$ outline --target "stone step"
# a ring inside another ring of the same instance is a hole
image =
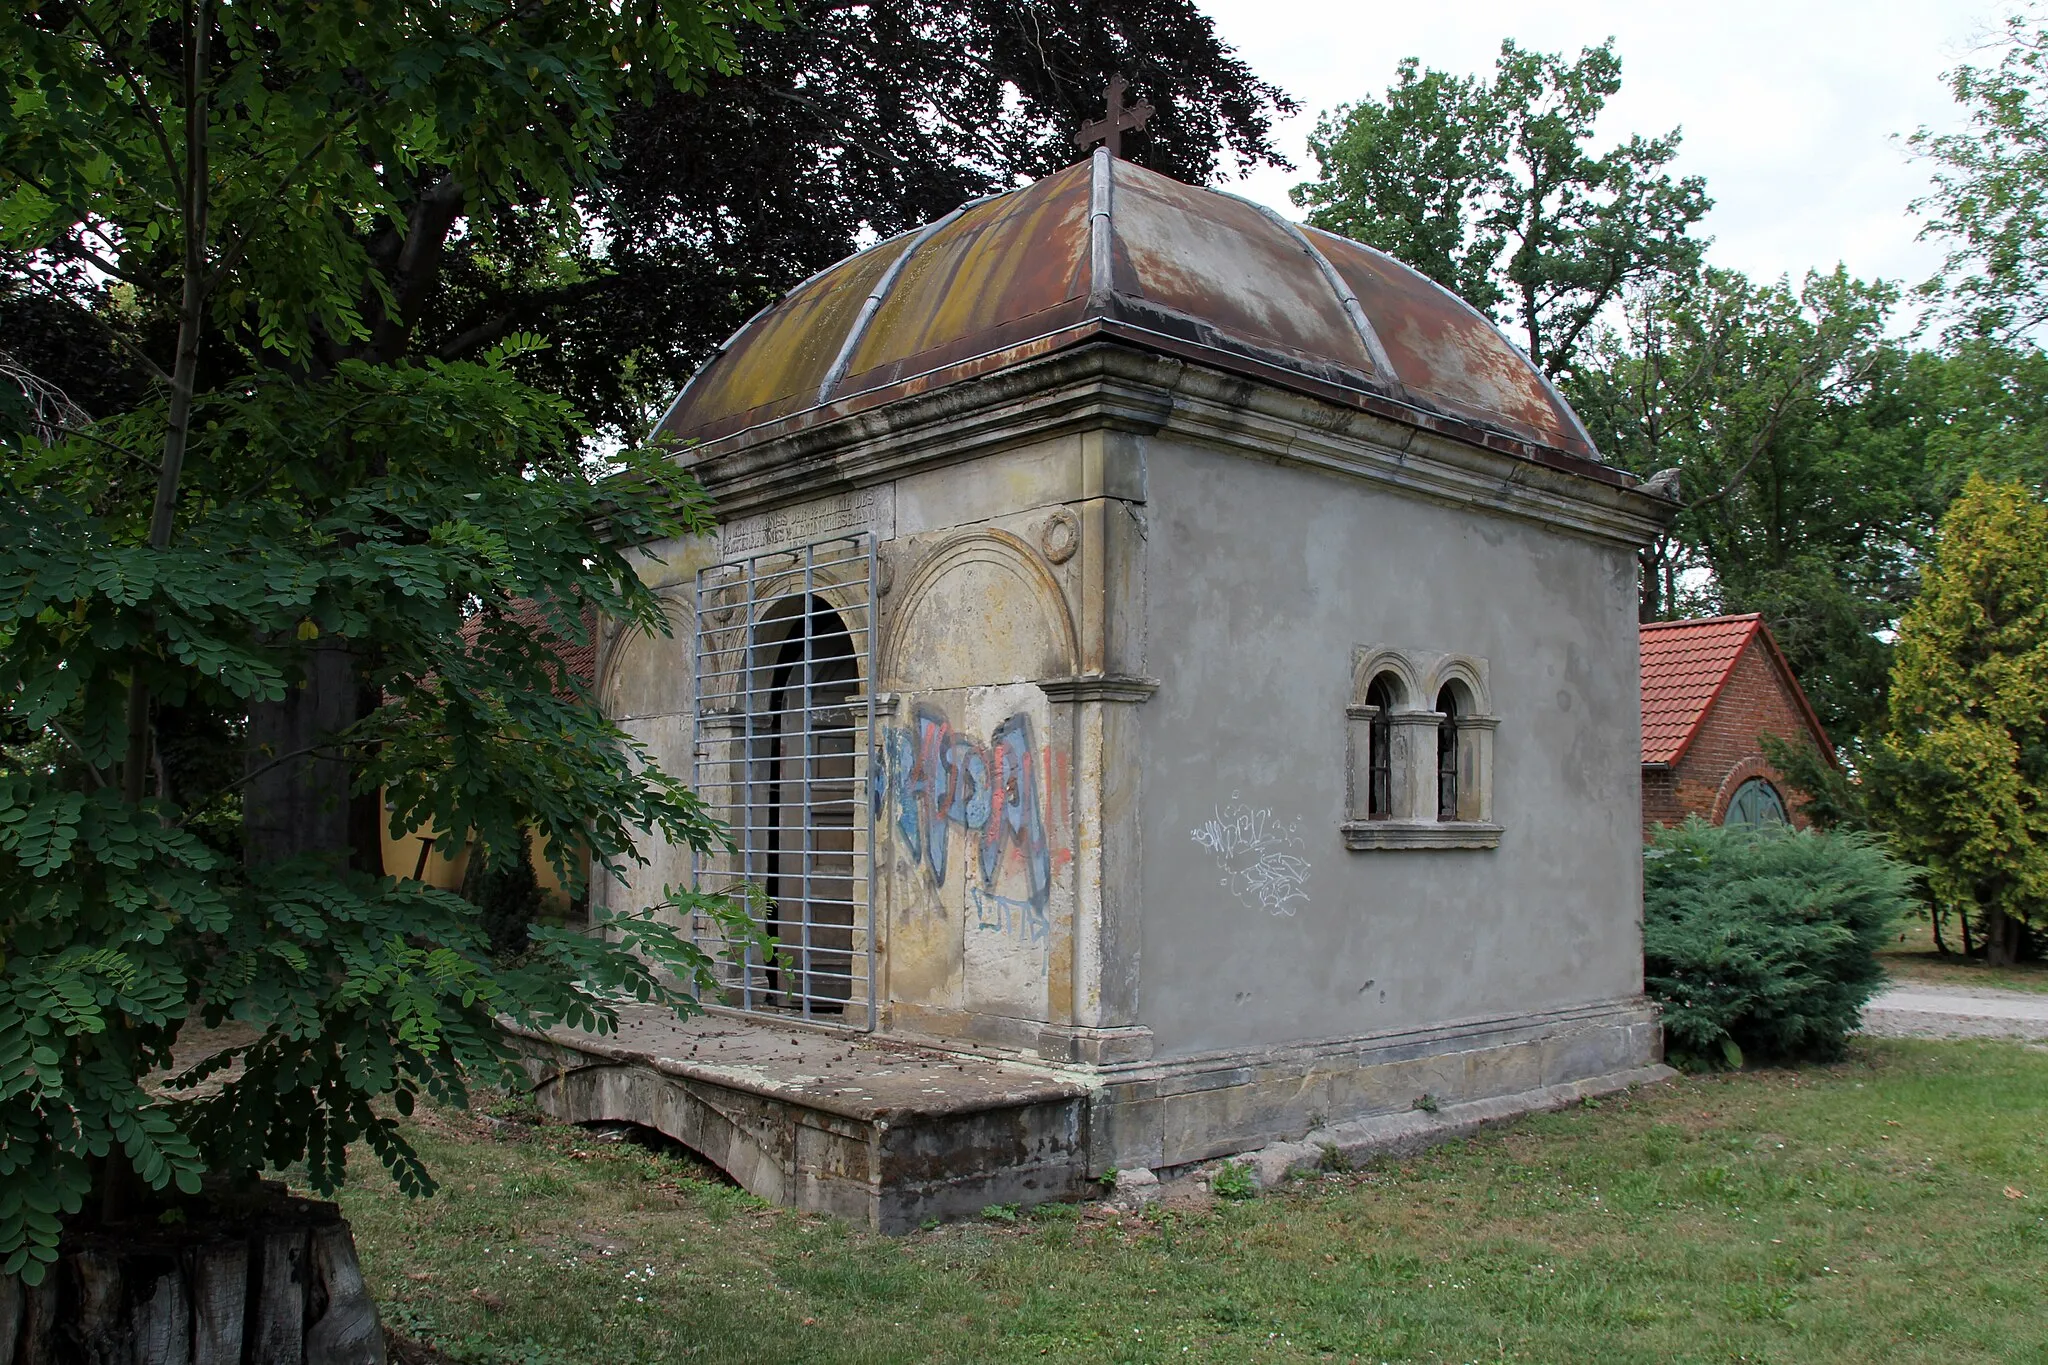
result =
[[[631,1122],[655,1129],[693,1149],[755,1195],[774,1203],[837,1216],[887,1234],[907,1231],[927,1221],[971,1217],[990,1205],[1028,1205],[1075,1196],[1089,1189],[1085,1136],[1088,1088],[1031,1066],[886,1042],[869,1035],[710,1012],[684,1022],[659,1009],[624,1006],[618,1033],[605,1037],[564,1030],[544,1034],[512,1029],[543,1112],[572,1122]]]

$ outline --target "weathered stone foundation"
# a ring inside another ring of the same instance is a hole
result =
[[[1176,1168],[1296,1139],[1332,1123],[1518,1095],[1548,1087],[1637,1074],[1661,1059],[1661,1031],[1652,1005],[1624,1001],[1548,1012],[1260,1049],[1241,1050],[1099,1073],[1101,1086],[1091,1113],[1089,1148],[1096,1169]]]
[[[572,1122],[626,1121],[651,1127],[692,1148],[761,1198],[892,1233],[1006,1204],[1029,1205],[1091,1194],[1104,1171],[1177,1168],[1248,1152],[1279,1151],[1282,1170],[1331,1142],[1357,1157],[1382,1139],[1389,1146],[1456,1136],[1476,1125],[1669,1076],[1658,1063],[1660,1033],[1653,1008],[1638,1000],[1540,1014],[1123,1066],[1071,1068],[715,1013],[680,1024],[653,1011],[629,1012],[617,1037],[519,1034],[539,1105],[552,1116]]]

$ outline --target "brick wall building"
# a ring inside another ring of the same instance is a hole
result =
[[[1751,615],[1644,624],[1640,633],[1643,719],[1643,816],[1646,835],[1658,824],[1676,824],[1692,813],[1718,824],[1732,818],[1767,818],[1776,809],[1803,828],[1802,803],[1764,756],[1762,735],[1810,743],[1832,759],[1833,747],[1760,616]]]

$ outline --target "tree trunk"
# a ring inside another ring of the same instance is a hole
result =
[[[55,1275],[49,1275],[39,1286],[23,1287],[24,1309],[19,1346],[15,1359],[18,1365],[39,1365],[54,1358],[59,1324],[59,1309]]]
[[[333,1204],[291,1198],[270,1186],[257,1211],[216,1214],[196,1205],[192,1223],[96,1229],[68,1236],[59,1259],[39,1286],[25,1287],[16,1276],[0,1277],[0,1365],[386,1365],[383,1331],[361,1274],[348,1226]]]
[[[266,866],[300,854],[325,854],[345,866],[351,851],[350,761],[332,748],[333,736],[355,722],[359,703],[353,658],[345,641],[323,642],[309,652],[303,685],[289,689],[283,700],[253,705],[248,722],[249,776],[244,799],[244,855],[250,867]]]
[[[1996,907],[1990,907],[1985,910],[1980,927],[1986,963],[1993,966],[2012,966],[2020,960],[2023,941],[2023,923]]]
[[[244,807],[244,855],[247,866],[260,867],[302,854],[322,854],[336,867],[352,866],[371,875],[383,875],[383,809],[376,791],[351,796],[350,788],[361,756],[338,749],[333,737],[376,709],[382,700],[376,689],[363,687],[360,646],[337,638],[310,651],[303,685],[290,689],[282,701],[252,705],[248,723]]]
[[[196,1248],[189,1255],[189,1276],[193,1308],[193,1360],[239,1361],[242,1357],[245,1331],[245,1305],[249,1280],[250,1252],[248,1243],[237,1241]]]
[[[186,6],[184,63],[185,160],[179,205],[182,234],[182,278],[176,345],[169,385],[165,435],[149,531],[149,545],[160,552],[169,545],[175,529],[178,498],[189,438],[192,409],[207,315],[210,171],[209,104],[203,87],[209,73],[211,24],[208,0]],[[141,802],[150,752],[150,697],[137,662],[129,687],[127,714],[128,739],[123,775],[124,796],[131,805]]]

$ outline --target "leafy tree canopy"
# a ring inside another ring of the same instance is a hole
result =
[[[143,379],[96,395],[107,410],[36,423],[22,404],[0,410],[0,1271],[36,1280],[89,1192],[109,1219],[132,1214],[137,1191],[302,1161],[322,1190],[342,1179],[348,1144],[364,1138],[408,1189],[431,1185],[376,1098],[460,1094],[469,1075],[509,1064],[493,1018],[607,1027],[619,992],[680,1008],[705,959],[649,908],[612,917],[607,938],[540,929],[518,966],[495,964],[472,906],[381,874],[376,825],[469,831],[488,848],[515,849],[527,829],[546,834],[569,881],[581,847],[601,875],[617,875],[649,835],[703,849],[720,837],[697,801],[615,729],[508,608],[530,598],[560,639],[583,639],[589,613],[645,630],[666,627],[622,547],[704,525],[701,493],[661,458],[627,449],[608,472],[578,457],[587,428],[569,404],[517,378],[539,341],[514,334],[466,359],[440,359],[413,344],[452,227],[514,205],[567,224],[605,165],[618,109],[730,61],[748,5],[668,0],[629,7],[528,5],[495,0],[353,0],[353,4],[84,0],[0,11],[9,82],[0,103],[0,250],[43,305],[61,305],[81,262],[126,291],[97,332],[68,314],[46,334],[87,351],[118,344]],[[245,1025],[253,1039],[172,1080],[169,1099],[143,1084],[191,1021]],[[725,902],[678,891],[668,901],[743,923]],[[232,1063],[242,1069],[204,1099],[190,1088]]]
[[[511,330],[540,331],[556,343],[532,369],[611,428],[630,432],[652,417],[718,343],[789,287],[871,241],[934,219],[971,199],[1039,177],[1081,159],[1071,137],[1083,121],[1100,116],[1106,78],[1119,71],[1156,110],[1148,128],[1125,145],[1132,159],[1195,184],[1213,180],[1223,166],[1276,161],[1269,121],[1295,107],[1226,48],[1191,0],[915,0],[861,7],[802,0],[781,27],[743,31],[735,64],[694,90],[667,84],[621,113],[616,162],[579,202],[589,231],[567,238],[523,206],[498,215],[487,226],[494,248],[460,253],[432,345],[451,358]]]
[[[1961,64],[1947,76],[1955,99],[1968,111],[1968,131],[1941,135],[1922,127],[1908,144],[1936,166],[1933,191],[1913,205],[1929,219],[1922,233],[1949,244],[1943,272],[1922,289],[1950,314],[1956,336],[1986,336],[2009,342],[2039,335],[2048,318],[2048,151],[2048,27],[2037,4],[2006,19],[1996,66]]]
[[[1133,159],[1194,183],[1279,158],[1270,139],[1271,118],[1296,107],[1225,47],[1191,0],[977,0],[848,6],[821,0],[789,0],[779,26],[744,26],[729,33],[731,60],[678,79],[658,71],[622,92],[605,119],[610,148],[568,196],[535,184],[479,197],[464,178],[399,181],[392,190],[405,215],[387,222],[373,255],[391,296],[404,300],[400,325],[407,353],[472,360],[514,332],[541,335],[551,344],[517,359],[520,375],[571,398],[612,436],[640,432],[719,341],[786,289],[872,240],[938,217],[967,200],[1042,175],[1080,158],[1071,134],[1100,112],[1106,78],[1119,70],[1156,111],[1147,129],[1126,139]],[[70,390],[96,371],[65,368],[77,348],[8,343],[25,363]],[[315,337],[323,364],[361,350],[356,339]],[[0,289],[0,330],[14,336],[25,305]],[[87,411],[105,411],[83,392],[74,395]]]
[[[1699,177],[1675,178],[1665,169],[1678,153],[1679,131],[1657,138],[1634,136],[1596,156],[1590,149],[1596,119],[1621,82],[1621,63],[1610,40],[1570,61],[1503,42],[1492,82],[1422,68],[1413,57],[1402,62],[1384,98],[1338,108],[1322,117],[1310,142],[1321,175],[1292,192],[1314,225],[1378,246],[1493,315],[1548,376],[1569,374],[1604,310],[1634,287],[1689,274],[1699,262],[1700,243],[1687,234],[1712,204]]]
[[[1913,561],[1934,518],[1924,474],[1924,435],[1913,427],[1930,385],[1884,328],[1898,297],[1890,286],[1857,281],[1841,270],[1810,274],[1802,284],[1759,284],[1737,273],[1712,268],[1632,296],[1619,326],[1599,333],[1568,390],[1606,458],[1639,474],[1677,467],[1684,507],[1671,529],[1644,557],[1644,618],[1663,619],[1700,612],[1764,612],[1832,737],[1845,742],[1880,720],[1888,656],[1877,632],[1896,620],[1914,586]]]
[[[1915,350],[1911,357],[1911,372],[1898,397],[1922,439],[1933,492],[1944,503],[1958,492],[1971,473],[1980,473],[1996,481],[2019,481],[2048,497],[2048,354],[2030,344],[2005,344],[1981,338],[1966,338],[1937,350]]]

